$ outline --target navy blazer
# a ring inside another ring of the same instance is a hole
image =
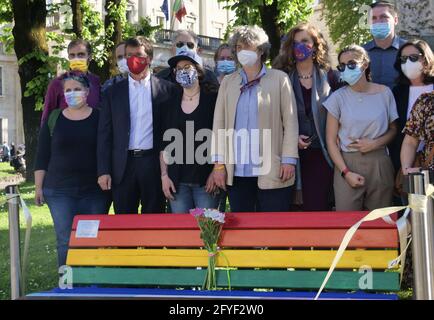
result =
[[[98,176],[106,174],[110,174],[114,184],[120,184],[124,175],[127,163],[130,134],[130,126],[129,83],[129,76],[109,87],[103,96],[98,131],[97,160],[97,170]],[[175,85],[170,82],[151,75],[152,115],[153,113],[153,138],[155,154],[158,158],[158,153],[162,139],[162,131],[163,115],[169,112],[171,105],[179,102],[180,89]]]

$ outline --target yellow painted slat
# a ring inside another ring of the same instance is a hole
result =
[[[208,254],[205,250],[195,249],[69,249],[67,264],[73,266],[133,266],[190,267],[207,267]],[[331,250],[306,251],[302,250],[222,250],[228,260],[230,267],[289,268],[329,268],[336,252]],[[389,261],[397,257],[397,250],[347,250],[336,267],[341,268],[357,268],[365,265],[374,268],[387,268]],[[227,266],[225,259],[219,254],[216,265],[223,267]]]

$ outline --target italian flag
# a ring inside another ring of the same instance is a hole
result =
[[[176,18],[180,21],[178,22],[182,22],[182,19],[187,13],[183,0],[176,0],[174,3],[173,8],[173,13],[174,11]]]

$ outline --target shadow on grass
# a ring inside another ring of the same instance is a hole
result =
[[[36,292],[49,290],[57,286],[58,279],[57,272],[57,259],[55,235],[53,226],[45,226],[37,225],[32,228],[32,232],[30,242],[29,254],[26,281],[26,294]],[[0,229],[0,300],[5,299],[10,299],[10,280],[9,231],[4,229]],[[23,251],[25,230],[21,229],[21,249]]]

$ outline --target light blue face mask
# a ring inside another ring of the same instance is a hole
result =
[[[189,49],[187,45],[185,45],[180,48],[177,47],[176,50],[176,55],[179,55],[179,53],[184,51],[185,52],[189,51],[190,52],[195,53],[195,50],[191,49]]]
[[[383,22],[385,23],[376,23],[371,25],[371,33],[375,39],[383,40],[387,38],[390,35],[391,31],[391,27],[389,23],[387,22]]]
[[[230,60],[221,60],[217,61],[217,66],[216,68],[218,73],[221,74],[229,74],[233,73],[236,69],[236,66],[234,61]]]
[[[344,71],[345,72],[341,72],[341,80],[347,83],[351,86],[352,86],[357,83],[362,76],[363,75],[363,71],[361,70],[360,66],[355,66],[357,67],[353,70],[349,69],[348,66],[347,66]]]

